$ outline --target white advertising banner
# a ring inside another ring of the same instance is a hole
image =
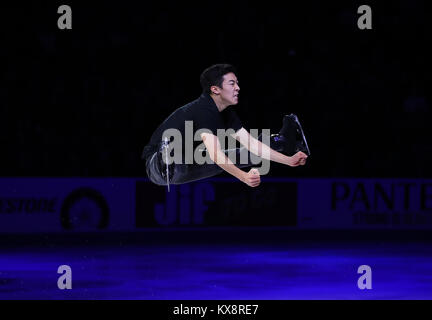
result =
[[[432,228],[432,180],[420,179],[300,179],[298,186],[298,227],[327,228],[392,228],[397,229]]]
[[[219,226],[289,227],[303,229],[363,229],[380,228],[403,229],[432,229],[432,180],[422,179],[362,179],[346,178],[312,179],[263,178],[258,188],[250,188],[236,179],[226,178],[214,178],[178,186],[172,186],[170,192],[164,187],[154,185],[147,179],[123,178],[0,178],[0,233],[31,232],[116,231],[140,230],[144,228],[192,226],[196,227]]]
[[[127,230],[134,226],[134,179],[88,178],[0,178],[0,232],[60,232],[68,230],[90,231],[97,230]]]

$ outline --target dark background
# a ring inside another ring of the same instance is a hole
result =
[[[294,112],[299,116],[308,139],[312,154],[306,167],[293,169],[277,164],[272,165],[270,176],[344,177],[431,177],[431,153],[429,120],[431,116],[429,31],[425,1],[403,1],[381,3],[310,1],[285,4],[268,2],[254,5],[244,2],[205,2],[193,5],[180,2],[40,1],[1,6],[0,15],[0,139],[1,151],[0,176],[145,176],[144,163],[139,159],[142,149],[159,123],[175,109],[196,98],[200,93],[199,76],[203,69],[215,63],[231,63],[237,67],[241,90],[240,103],[236,108],[246,128],[269,128],[273,131],[280,130],[283,115]],[[57,25],[57,7],[66,3],[72,7],[72,30],[58,30]],[[372,30],[359,30],[357,26],[357,9],[362,3],[372,6]]]
[[[330,181],[310,182],[311,190],[300,189],[300,180],[275,179],[256,189],[230,179],[215,186],[218,201],[211,202],[193,183],[173,187],[170,192],[146,181],[113,181],[30,179],[4,179],[1,200],[4,225],[0,234],[0,299],[121,299],[136,298],[205,299],[215,292],[214,298],[313,298],[336,299],[402,298],[427,299],[431,298],[430,223],[416,222],[419,217],[429,222],[430,184],[427,180],[404,181],[397,179],[382,184],[395,205],[384,212],[374,207],[355,210],[366,201],[373,182],[351,181],[350,177],[392,177],[431,178],[431,117],[429,12],[425,1],[296,1],[272,2],[208,1],[194,4],[178,1],[41,1],[0,3],[0,177],[145,177],[145,167],[139,156],[154,130],[173,110],[200,96],[199,74],[214,63],[231,63],[237,67],[241,89],[240,104],[236,107],[245,127],[279,131],[284,114],[296,113],[302,122],[312,154],[305,167],[292,168],[272,163],[270,177],[347,177],[346,212],[334,212],[346,221],[346,229],[336,229],[323,219],[332,208],[326,206],[308,214],[318,230],[302,228],[297,220],[307,197],[330,204]],[[358,266],[366,264],[374,267],[372,296],[357,290]],[[73,268],[74,290],[66,292],[57,290],[57,267],[66,264]],[[57,202],[59,214],[29,209],[16,203],[35,203],[46,198],[60,200],[64,194],[66,199]],[[373,30],[359,30],[357,8],[365,3],[371,6]],[[57,8],[64,3],[72,7],[72,30],[59,30]],[[204,225],[182,224],[181,217],[197,217],[196,201],[209,207]],[[134,198],[136,226],[132,231],[105,233],[119,220],[130,222]],[[155,225],[155,207],[178,220],[172,225]],[[94,221],[106,226],[106,207],[100,203],[104,195],[110,207],[109,229],[95,231]],[[374,180],[373,201],[377,204],[376,189],[381,181]],[[405,186],[413,188],[409,199]],[[349,223],[348,216],[362,221]],[[410,200],[410,206],[402,207],[402,202]]]

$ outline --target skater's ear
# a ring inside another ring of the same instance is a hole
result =
[[[214,85],[210,87],[210,90],[212,94],[219,95],[221,90],[221,88],[217,87],[219,86]]]

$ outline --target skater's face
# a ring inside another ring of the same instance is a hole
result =
[[[222,103],[227,106],[234,105],[238,104],[238,99],[240,89],[239,84],[237,78],[234,73],[228,73],[223,76],[224,79],[222,85],[222,89],[216,86],[212,86],[212,92],[219,96]]]

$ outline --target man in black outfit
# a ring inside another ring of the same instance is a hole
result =
[[[261,142],[262,136],[257,139],[251,136],[247,130],[243,128],[241,122],[232,106],[238,104],[238,99],[240,89],[234,67],[227,64],[217,64],[206,69],[201,75],[200,80],[203,92],[199,98],[177,109],[158,127],[145,147],[142,156],[146,163],[146,171],[149,178],[153,183],[160,185],[181,184],[213,176],[225,171],[252,187],[260,185],[260,176],[257,169],[252,169],[248,172],[241,170],[242,167],[249,167],[253,165],[249,159],[246,163],[234,164],[228,156],[228,150],[222,150],[218,130],[232,130],[231,136],[239,142],[244,147],[233,150],[238,154],[243,150],[269,161],[274,161],[294,167],[305,164],[307,157],[310,153],[299,122],[295,115],[284,116],[283,126],[279,134],[275,134],[268,138],[269,143]],[[173,130],[178,133],[181,143],[176,142],[181,148],[180,161],[173,161],[172,154],[174,142],[172,134]],[[210,160],[205,163],[197,163],[195,155],[199,150],[197,145],[202,140]],[[199,138],[188,145],[187,139],[181,139],[199,131],[195,136]],[[192,154],[195,159],[186,158]],[[188,125],[193,125],[193,130]],[[188,152],[195,149],[194,153]]]

